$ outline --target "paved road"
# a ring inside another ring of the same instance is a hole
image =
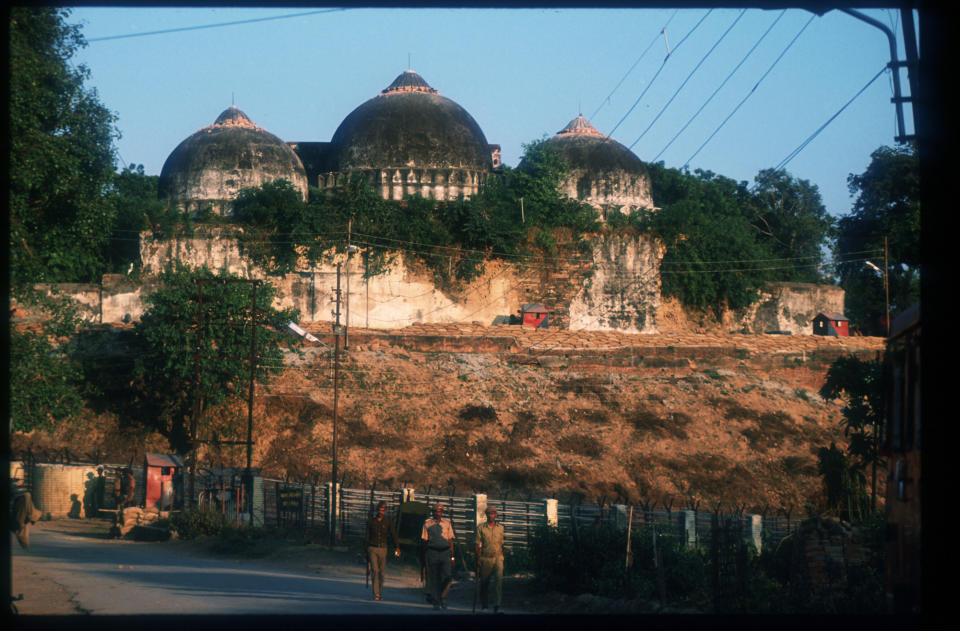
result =
[[[186,555],[174,545],[96,538],[38,525],[31,533],[31,551],[25,552],[13,540],[11,549],[17,570],[13,577],[13,594],[24,593],[25,576],[42,577],[60,586],[80,610],[94,614],[343,614],[432,614],[432,607],[422,601],[415,585],[391,586],[389,576],[382,602],[372,602],[362,576],[346,576],[323,570],[283,570],[256,561],[208,558]],[[468,608],[452,604],[445,613],[471,613]]]

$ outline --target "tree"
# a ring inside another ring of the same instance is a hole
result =
[[[144,417],[150,419],[158,430],[168,438],[174,450],[182,454],[189,448],[190,426],[196,401],[198,418],[203,418],[206,411],[235,397],[245,398],[249,384],[249,361],[253,330],[250,309],[252,287],[230,276],[218,276],[205,269],[196,271],[181,267],[164,272],[160,277],[162,288],[145,299],[149,307],[135,328],[140,348],[133,371],[133,388]],[[257,317],[256,349],[258,381],[268,382],[271,374],[278,374],[282,369],[284,336],[280,332],[287,322],[297,318],[294,310],[278,310],[271,306],[277,291],[269,282],[261,282],[256,293]],[[212,280],[203,283],[202,312],[198,298],[198,282],[200,278]],[[206,422],[197,429],[205,436],[213,427],[212,422]]]
[[[824,247],[833,231],[833,221],[822,202],[817,186],[806,180],[797,179],[783,170],[763,169],[756,175],[753,193],[757,203],[752,224],[778,260],[772,262],[776,270],[771,273],[776,280],[799,282],[818,282],[822,279],[821,268]]]
[[[99,102],[96,92],[83,86],[90,73],[84,65],[73,67],[69,60],[85,42],[78,27],[65,24],[68,10],[52,7],[15,7],[10,10],[9,127],[10,278],[14,288],[28,286],[36,282],[95,281],[106,268],[104,249],[109,246],[114,210],[102,197],[114,174],[114,115]]]
[[[820,469],[825,478],[832,508],[845,511],[851,519],[861,518],[866,515],[860,499],[864,492],[868,470],[871,477],[871,504],[875,503],[876,487],[876,468],[883,463],[879,453],[879,445],[884,424],[883,377],[882,365],[876,360],[861,360],[852,356],[838,358],[830,367],[820,393],[824,399],[831,400],[843,397],[846,403],[842,411],[844,432],[849,439],[849,445],[845,452],[833,445],[830,449],[822,448],[819,453]]]
[[[109,269],[114,272],[127,272],[132,264],[140,263],[139,240],[140,233],[149,228],[163,222],[162,218],[169,214],[172,219],[177,213],[167,213],[168,205],[158,199],[158,176],[149,176],[144,174],[143,164],[130,164],[114,176],[107,197],[114,207],[114,218],[110,244],[107,254]]]
[[[774,258],[769,245],[763,242],[751,222],[755,205],[744,182],[738,182],[711,172],[698,170],[693,174],[665,168],[662,162],[649,165],[655,196],[662,209],[644,216],[643,225],[662,237],[667,247],[661,268],[664,294],[676,296],[685,305],[700,308],[711,308],[718,317],[724,308],[743,308],[758,298],[757,289],[772,276],[761,262]]]
[[[261,186],[241,190],[233,204],[233,216],[237,222],[244,224],[246,228],[239,238],[240,248],[269,273],[286,273],[295,270],[300,257],[298,246],[309,245],[311,238],[307,207],[297,191],[289,181],[281,179],[274,182],[265,183]]]
[[[835,258],[839,261],[838,270],[841,285],[846,291],[846,314],[865,334],[885,335],[885,295],[882,276],[864,264],[867,259],[879,266],[883,265],[885,243],[888,248],[888,274],[891,315],[904,310],[919,299],[920,231],[920,196],[919,161],[915,144],[892,147],[879,147],[871,156],[871,162],[862,174],[848,176],[848,184],[851,194],[857,195],[851,214],[839,219]]]
[[[41,306],[52,316],[36,331],[26,330],[10,326],[9,379],[10,422],[12,431],[28,432],[33,430],[52,431],[59,423],[68,422],[82,412],[84,405],[84,381],[82,367],[76,359],[70,356],[68,344],[61,342],[74,331],[78,321],[76,307],[51,297],[43,300],[35,294],[30,294],[37,306]]]

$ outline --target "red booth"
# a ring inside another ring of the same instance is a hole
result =
[[[537,328],[546,328],[548,325],[548,309],[541,304],[526,304],[520,309],[521,319],[521,325]]]
[[[813,332],[815,335],[830,336],[849,336],[849,321],[842,314],[834,313],[826,313],[820,312],[813,320]]]
[[[182,458],[174,454],[155,454],[147,453],[145,459],[146,482],[145,487],[145,508],[155,507],[161,510],[169,510],[174,508],[175,501],[180,492],[177,488],[181,485],[183,462]]]

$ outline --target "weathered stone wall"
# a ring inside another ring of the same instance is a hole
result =
[[[773,331],[785,331],[794,334],[812,335],[812,321],[819,312],[828,312],[843,313],[845,291],[838,286],[807,283],[768,283],[760,290],[760,300],[737,314],[738,324],[748,333],[767,333]]]
[[[453,296],[437,288],[428,272],[400,258],[383,274],[365,280],[360,261],[340,257],[282,277],[268,277],[279,290],[277,307],[298,309],[303,322],[330,321],[335,295],[337,261],[342,262],[341,289],[345,298],[349,290],[349,321],[345,301],[341,308],[341,322],[355,327],[393,329],[420,322],[449,323],[473,321],[489,324],[499,315],[516,314],[523,303],[539,302],[551,309],[550,325],[565,328],[653,332],[653,317],[659,297],[659,265],[663,247],[648,237],[602,237],[592,255],[558,261],[538,260],[528,267],[488,260],[484,274]],[[200,236],[159,241],[145,235],[141,248],[142,267],[146,274],[157,274],[173,260],[249,278],[266,278],[265,273],[242,255],[235,239],[223,229]]]
[[[603,330],[639,333],[655,333],[655,314],[660,302],[661,281],[659,271],[665,248],[661,240],[651,236],[641,235],[636,237],[610,236],[601,240],[592,252],[592,276],[586,281],[570,304],[569,311],[569,328],[573,330]]]
[[[51,293],[67,294],[79,304],[85,320],[103,324],[137,321],[145,310],[144,297],[156,288],[157,275],[174,261],[246,278],[268,279],[278,288],[277,307],[298,309],[302,323],[333,322],[338,260],[341,264],[341,323],[363,328],[398,329],[417,323],[453,323],[476,322],[489,326],[498,316],[516,314],[524,303],[543,303],[550,311],[550,327],[578,331],[619,331],[629,333],[658,333],[657,313],[661,304],[659,267],[664,253],[663,243],[649,235],[607,235],[598,238],[591,252],[555,260],[541,259],[521,265],[488,260],[483,275],[454,294],[438,289],[429,272],[399,256],[385,273],[365,279],[360,259],[341,256],[284,276],[269,276],[240,252],[233,227],[199,229],[194,236],[157,239],[150,233],[141,234],[141,272],[137,278],[116,274],[105,275],[101,284],[67,284],[39,286]],[[764,286],[759,302],[733,315],[722,323],[724,330],[750,333],[785,332],[808,335],[812,333],[811,319],[820,311],[843,312],[843,290],[838,287],[796,283],[781,283]]]

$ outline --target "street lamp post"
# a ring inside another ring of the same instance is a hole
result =
[[[881,269],[869,260],[865,261],[866,265],[883,275],[884,288],[885,294],[885,326],[886,336],[889,337],[890,331],[890,309],[888,273],[888,248],[887,239],[885,236],[884,241],[884,268]]]

